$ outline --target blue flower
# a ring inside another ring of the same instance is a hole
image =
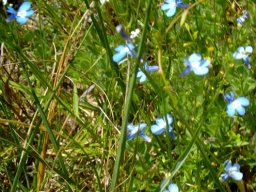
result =
[[[154,65],[156,66],[150,66],[146,63],[148,62],[145,62],[144,67],[147,72],[154,72],[159,70],[159,66]]]
[[[184,63],[186,64],[186,68],[185,69],[180,75],[182,77],[186,75],[187,74],[192,71],[197,75],[203,75],[207,74],[209,70],[208,68],[210,64],[210,61],[207,59],[202,59],[201,55],[196,53],[194,53],[187,58],[189,59],[184,59]]]
[[[146,76],[144,72],[139,68],[137,74],[137,78],[139,78],[139,82],[142,83],[146,81]],[[154,72],[159,70],[159,67],[157,66],[149,66],[146,61],[144,65],[145,71],[150,72]]]
[[[233,53],[233,57],[238,60],[242,59],[250,70],[251,66],[249,59],[249,55],[252,53],[253,49],[251,46],[242,47],[242,46],[238,48],[236,52]]]
[[[134,52],[135,46],[131,43],[129,43],[125,45],[120,45],[115,48],[115,51],[118,52],[114,54],[113,57],[113,61],[118,63],[119,62],[127,55],[131,55],[132,57],[136,57],[137,55],[135,51]]]
[[[162,134],[167,128],[168,125],[170,136],[171,134],[172,139],[175,139],[175,134],[173,132],[173,127],[172,129],[171,125],[173,121],[173,117],[169,114],[168,115],[167,113],[166,118],[156,118],[156,124],[155,124],[151,126],[151,130],[153,134],[158,135]],[[166,121],[167,118],[167,123]]]
[[[234,100],[234,95],[235,97],[234,92],[231,91],[230,93],[225,95],[224,97],[227,102],[230,103]]]
[[[179,192],[179,189],[177,185],[173,183],[171,183],[168,187],[168,189],[163,191],[164,192]]]
[[[31,9],[31,3],[29,2],[23,2],[20,6],[17,12],[11,7],[9,5],[7,8],[7,12],[11,14],[6,20],[8,22],[14,20],[15,18],[17,22],[21,24],[23,24],[27,22],[28,21],[28,17],[32,16],[34,13],[35,12]]]
[[[249,13],[246,9],[244,12],[243,10],[243,15],[241,15],[241,16],[237,18],[237,21],[239,25],[242,25],[248,17]]]
[[[185,8],[189,5],[183,3],[182,0],[165,0],[165,2],[161,7],[161,8],[163,11],[167,11],[166,12],[167,17],[172,17],[176,12],[176,8],[178,7]]]
[[[116,26],[116,31],[126,40],[130,42],[132,41],[131,37],[128,35],[127,34],[124,29],[122,25],[120,24]]]
[[[240,165],[236,163],[232,165],[232,162],[230,160],[226,160],[225,163],[225,169],[224,167],[225,173],[221,174],[221,178],[222,182],[223,182],[230,178],[235,179],[233,180],[238,181],[242,180],[243,176],[243,173],[240,172]]]
[[[234,98],[234,93],[232,92],[228,93],[230,94],[225,95],[225,98],[228,102],[229,103],[226,110],[227,114],[232,117],[234,116],[237,111],[239,115],[244,115],[245,113],[245,108],[243,107],[249,106],[250,103],[248,99],[244,97],[239,97],[235,99]]]
[[[145,123],[141,123],[141,124],[134,126],[132,123],[128,125],[127,128],[127,139],[128,141],[131,140],[137,135],[141,137],[147,142],[151,142],[151,138],[144,134],[144,132],[142,131],[147,125]]]
[[[146,76],[144,72],[139,68],[137,74],[137,76],[135,77],[139,78],[139,82],[142,83],[146,81]]]

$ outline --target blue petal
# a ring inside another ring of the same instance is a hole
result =
[[[144,123],[142,123],[138,125],[135,127],[139,127],[139,130],[143,131],[142,130],[148,125]]]
[[[165,11],[166,10],[170,9],[170,5],[168,4],[164,4],[161,6],[161,10]]]
[[[131,44],[133,43],[130,43],[126,44],[126,49],[127,47],[129,51],[127,51],[127,54],[131,55],[133,58],[137,57],[137,53],[133,50],[135,49],[136,45]]]
[[[174,0],[165,0],[165,2],[169,4],[174,3],[176,3],[176,1]]]
[[[10,16],[6,18],[6,22],[9,22],[17,18],[16,17],[16,16],[12,14],[11,16],[10,14]]]
[[[240,46],[241,47],[237,47],[239,48],[237,49],[239,53],[241,53],[245,52],[245,51],[244,47]]]
[[[176,136],[172,130],[171,126],[169,129],[169,131],[170,135],[173,140],[175,140]]]
[[[238,172],[240,169],[240,165],[236,163],[233,165],[233,169],[234,167]]]
[[[159,67],[157,66],[150,66],[146,63],[145,62],[144,67],[147,72],[152,72],[160,70],[159,69]]]
[[[137,135],[138,129],[135,125],[135,128],[131,122],[129,125],[128,123],[127,130],[127,140],[131,140],[132,139]]]
[[[231,170],[232,164],[231,160],[227,160],[224,162],[225,166],[224,170],[227,172],[229,172],[230,168]]]
[[[126,140],[127,138],[127,141],[134,139],[134,136],[135,138],[136,134],[128,134]]]
[[[121,61],[126,55],[128,53],[123,52],[119,52],[119,53],[114,54],[112,58],[113,58],[113,61],[117,63]]]
[[[234,100],[234,92],[230,92],[230,93],[225,95],[224,97],[227,102],[230,103]]]
[[[159,70],[159,67],[157,66],[148,66],[148,68],[146,70],[149,72],[154,72]]]
[[[229,103],[226,110],[228,115],[228,116],[233,117],[235,114],[235,108],[234,110],[233,106],[231,102],[230,105]]]
[[[203,60],[202,60],[200,64],[200,67],[206,67],[210,65],[210,61],[207,59]]]
[[[173,183],[171,183],[168,187],[168,191],[171,192],[179,192],[179,189],[177,185]]]
[[[128,124],[127,128],[129,132],[130,131],[131,131],[135,129],[132,123]]]
[[[19,6],[18,12],[22,11],[26,11],[30,9],[31,5],[31,3],[29,2],[23,2],[20,7]]]
[[[132,129],[128,129],[127,133],[128,131],[128,135],[136,135],[138,132],[139,131],[138,126],[136,126]]]
[[[177,7],[186,8],[189,6],[188,4],[180,3],[177,2]]]
[[[133,50],[135,47],[136,46],[131,43],[128,43],[127,46],[130,50]]]
[[[169,114],[167,114],[167,120],[169,125],[172,124],[173,120],[173,117]]]
[[[243,15],[237,18],[237,22],[240,24],[243,24],[247,18],[248,16],[248,11],[245,10],[243,13]]]
[[[120,24],[116,26],[116,31],[125,39],[129,41],[131,41],[131,39],[126,33],[122,25]]]
[[[12,8],[13,7],[7,6],[7,10],[5,10],[9,13],[16,15],[16,11]]]
[[[252,46],[246,46],[245,48],[245,52],[248,53],[252,53],[253,49]]]
[[[233,58],[237,60],[242,59],[244,57],[241,53],[237,52],[234,52],[233,54]]]
[[[242,106],[249,106],[250,102],[247,98],[243,97],[238,97],[236,100],[240,102]]]
[[[146,81],[146,75],[141,71],[140,70],[137,74],[137,78],[139,78],[139,82],[142,83]]]
[[[245,52],[250,53],[252,53],[253,49],[251,46],[246,46],[245,48]]]
[[[151,142],[151,138],[146,135],[146,134],[141,131],[139,132],[139,136],[140,136],[147,142]]]
[[[245,108],[241,106],[237,107],[236,109],[239,114],[240,115],[244,115],[245,113]]]
[[[133,50],[132,49],[129,53],[128,51],[129,56],[130,54],[132,58],[136,58],[137,57],[137,53]]]
[[[152,125],[151,128],[152,133],[156,135],[162,134],[165,130],[165,128],[160,127],[157,125]]]
[[[25,18],[19,17],[17,17],[16,20],[18,23],[23,24],[27,22],[28,20],[28,18],[24,17]]]
[[[184,77],[186,75],[191,72],[191,70],[190,66],[187,66],[180,75],[180,77]]]
[[[114,49],[117,53],[118,52],[122,51],[125,47],[124,45],[120,45],[118,46]]]
[[[234,98],[235,95],[233,91],[232,91],[228,94],[233,98]]]
[[[227,173],[232,166],[232,164],[231,160],[227,160],[224,162],[225,166],[225,170]]]
[[[167,18],[168,17],[172,17],[175,13],[176,11],[176,7],[174,7],[170,8],[166,13]]]
[[[201,60],[202,58],[200,54],[194,53],[190,55],[188,59],[189,63],[197,62]]]
[[[204,75],[208,73],[209,71],[210,70],[206,67],[200,67],[198,68],[192,68],[192,71],[197,75]]]
[[[234,171],[230,173],[230,177],[235,180],[238,181],[242,180],[243,176],[243,173]]]
[[[33,15],[34,13],[34,11],[32,10],[30,10],[26,12],[26,17],[29,17]]]
[[[244,23],[246,18],[242,16],[241,16],[237,18],[237,22],[240,24],[243,24]]]
[[[229,175],[225,173],[223,174],[221,174],[221,178],[222,182],[226,181],[229,177]]]
[[[156,120],[155,120],[157,125],[161,125],[161,124],[165,123],[165,120],[162,118],[156,118]]]
[[[176,3],[177,3],[177,7],[186,8],[188,7],[188,4],[184,4],[182,0],[177,0]]]
[[[249,57],[245,57],[244,59],[243,57],[243,60],[247,66],[249,70],[250,68],[251,70],[251,65],[249,59]]]
[[[186,66],[190,66],[191,64],[189,60],[188,59],[184,59],[183,62],[184,62]]]
[[[144,74],[141,70],[140,68],[137,73],[136,77],[139,78]]]

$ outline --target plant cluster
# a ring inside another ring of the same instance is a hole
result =
[[[26,1],[19,3],[3,0],[1,10],[4,17],[0,23],[1,61],[0,131],[0,191],[7,191],[134,191],[162,191],[166,192],[193,191],[254,191],[256,187],[256,159],[254,154],[256,149],[255,116],[256,81],[255,76],[254,53],[256,22],[256,3],[252,0],[238,2],[234,0],[220,1],[201,0],[127,1],[123,2],[115,0],[106,1],[72,0]]]

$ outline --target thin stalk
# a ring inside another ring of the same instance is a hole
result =
[[[139,46],[138,55],[134,70],[129,82],[127,95],[125,104],[124,105],[124,112],[122,124],[121,129],[120,143],[118,149],[117,156],[114,167],[110,189],[111,192],[113,192],[114,191],[116,187],[119,174],[119,170],[123,156],[125,146],[126,136],[126,130],[129,113],[132,101],[133,92],[136,79],[136,76],[142,53],[142,51],[145,40],[149,18],[151,8],[152,0],[149,0],[147,10],[147,12],[144,23],[144,28],[141,41]]]
[[[28,133],[29,138],[27,142],[26,144],[25,142],[25,149],[26,150],[22,151],[20,159],[18,168],[15,174],[15,175],[12,186],[11,191],[11,192],[15,192],[17,191],[17,187],[19,183],[19,178],[24,167],[24,165],[26,161],[28,155],[27,153],[28,149],[29,151],[30,145],[34,139],[36,131],[36,129],[32,128],[30,133]]]
[[[236,183],[240,191],[241,192],[245,192],[246,190],[245,191],[245,186],[243,180],[239,180],[241,181],[237,181]]]
[[[124,95],[125,93],[125,85],[123,81],[123,78],[119,69],[119,67],[117,63],[113,62],[112,57],[112,51],[111,51],[107,37],[106,31],[104,26],[102,16],[100,11],[97,5],[96,4],[96,8],[99,18],[100,25],[98,23],[92,13],[91,17],[92,21],[98,35],[103,45],[106,50],[110,63],[115,72],[117,76],[117,82],[121,88],[123,93]],[[93,1],[90,5],[87,0],[84,0],[85,3],[88,9],[90,9],[95,6],[94,2]],[[99,26],[101,25],[101,27]]]
[[[52,143],[56,153],[58,153],[59,149],[58,144],[52,131],[47,120],[45,113],[41,105],[37,96],[36,95],[31,82],[29,78],[29,75],[23,62],[21,64],[23,69],[24,69],[25,76],[29,84],[30,89],[31,87],[31,92],[39,111],[43,122],[46,128],[49,135],[49,137]],[[15,192],[17,188],[17,184],[22,170],[22,168],[27,158],[27,154],[23,151],[22,153],[20,162],[14,179],[13,184],[11,191],[11,192]],[[60,165],[63,171],[63,174],[67,176],[68,174],[68,173],[65,167],[63,159],[61,155],[59,155],[58,158]],[[28,144],[30,144],[33,140],[35,136],[35,129],[32,129],[32,130]],[[22,57],[26,60],[27,58],[21,53],[23,52],[19,52],[21,56]],[[26,148],[30,146],[28,145],[24,147]]]

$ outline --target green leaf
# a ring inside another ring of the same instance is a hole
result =
[[[185,9],[182,14],[180,22],[180,23],[181,28],[184,24],[187,17],[188,11],[189,10]]]

